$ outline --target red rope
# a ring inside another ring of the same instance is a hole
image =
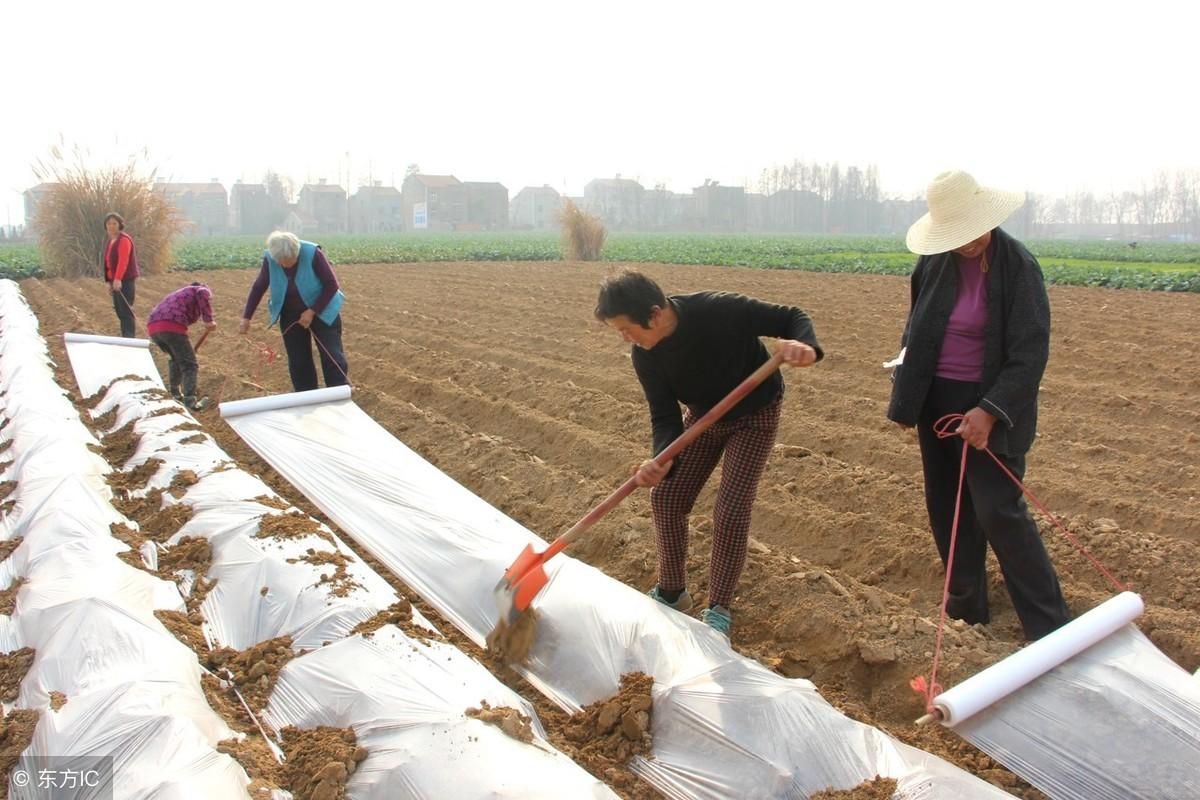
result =
[[[933,701],[942,690],[936,679],[942,651],[946,613],[960,511],[963,486],[965,479],[969,446],[963,441],[958,489],[949,547],[940,616],[936,636],[936,643],[929,681],[920,675],[910,681],[911,688],[925,697],[927,712],[934,712]],[[1007,467],[988,447],[983,450],[1071,543],[1121,593],[1128,588],[1114,577],[1084,546]],[[937,420],[932,428],[939,438],[958,436],[958,429],[965,416],[961,414],[948,414]]]

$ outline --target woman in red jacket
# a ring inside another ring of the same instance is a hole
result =
[[[110,212],[105,216],[104,223],[108,238],[104,248],[104,278],[110,289],[116,314],[120,322],[122,337],[129,338],[136,338],[136,326],[133,308],[135,296],[135,281],[139,274],[136,250],[132,238],[124,232],[125,224],[121,215],[115,212]]]

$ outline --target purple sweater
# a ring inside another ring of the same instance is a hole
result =
[[[986,274],[982,269],[982,256],[970,259],[957,256],[958,278],[957,298],[947,323],[936,371],[938,377],[967,382],[979,382],[982,376],[985,351],[985,330],[988,319],[988,298]]]
[[[206,286],[194,286],[188,285],[171,293],[155,306],[147,321],[147,329],[150,334],[167,331],[186,334],[189,326],[199,319],[209,322],[213,321],[211,302],[211,289]]]

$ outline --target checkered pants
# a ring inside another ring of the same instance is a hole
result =
[[[656,533],[660,588],[666,591],[682,590],[686,584],[685,566],[688,547],[688,517],[701,490],[724,453],[724,462],[713,515],[713,539],[710,563],[709,603],[730,606],[745,563],[752,509],[760,478],[775,441],[783,398],[778,397],[763,409],[732,421],[717,421],[676,457],[673,473],[651,489],[651,502]],[[685,430],[695,422],[695,416],[685,409],[683,419]]]

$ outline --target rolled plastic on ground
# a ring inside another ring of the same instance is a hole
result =
[[[804,797],[829,787],[846,789],[879,775],[896,778],[898,800],[1009,796],[1003,792],[936,757],[900,743],[876,729],[845,717],[822,699],[809,681],[786,679],[733,652],[718,633],[569,557],[556,556],[547,566],[551,582],[538,598],[539,634],[524,675],[561,706],[573,711],[616,692],[621,674],[637,670],[653,676],[653,758],[635,763],[633,768],[669,797],[729,798]],[[280,407],[226,419],[263,458],[303,492],[334,521],[472,639],[481,644],[496,619],[491,591],[507,566],[526,543],[544,547],[544,542],[412,452],[347,399],[318,405]]]
[[[982,671],[934,698],[933,705],[940,712],[942,724],[952,727],[992,705],[1125,626],[1142,613],[1144,606],[1141,598],[1133,592],[1123,592],[1057,630]]]
[[[137,376],[153,382],[160,390],[164,387],[149,350],[149,341],[142,339],[128,339],[117,337],[98,336],[68,332],[64,334],[64,343],[82,396],[88,398],[116,378],[128,376]]]
[[[1002,700],[956,726],[954,731],[1056,800],[1103,800],[1200,798],[1200,684],[1166,656],[1131,624],[1126,626]]]

